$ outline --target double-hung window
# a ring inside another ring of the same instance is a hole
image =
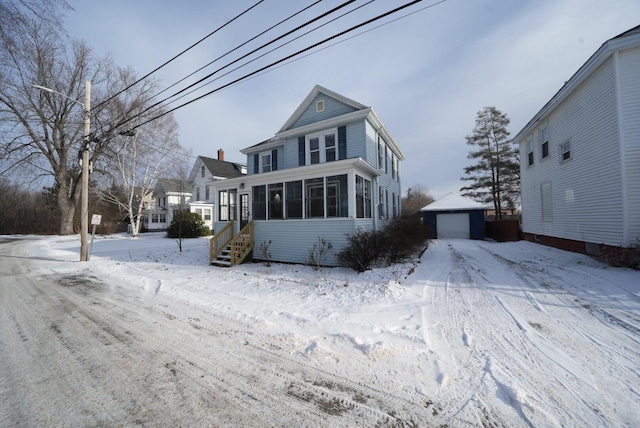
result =
[[[219,212],[218,220],[221,221],[227,221],[229,220],[228,215],[228,194],[226,190],[224,191],[219,191],[219,196],[218,200]]]
[[[320,133],[307,136],[307,157],[309,165],[334,161],[338,159],[337,150],[337,129],[332,129]]]
[[[260,154],[261,160],[261,172],[263,173],[270,172],[272,169],[272,153],[270,152],[265,152]]]
[[[532,166],[534,163],[534,156],[533,139],[534,138],[530,137],[526,140],[526,146],[528,162],[528,166]]]
[[[360,176],[356,175],[356,218],[371,218],[371,181],[367,180]]]
[[[571,159],[571,143],[569,142],[564,143],[566,144],[561,145],[561,152],[562,160],[563,162],[568,160]]]
[[[378,137],[378,168],[380,169],[384,169],[385,152],[386,152],[384,140],[379,136]]]
[[[541,148],[541,153],[542,159],[548,158],[549,154],[549,145],[548,126],[544,126],[543,128],[539,129],[538,134],[539,132],[539,137]]]

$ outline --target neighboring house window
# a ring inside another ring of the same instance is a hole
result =
[[[210,196],[210,186],[206,185],[205,188],[205,200],[209,200]]]
[[[378,137],[378,168],[383,170],[384,166],[385,146],[384,141],[379,135]]]
[[[219,221],[227,221],[229,220],[228,215],[228,195],[227,191],[220,191],[219,194],[218,202],[219,208],[219,215],[218,217]]]
[[[571,159],[571,144],[572,143],[568,142],[562,145],[561,144],[561,149],[562,161],[566,161],[570,159]]]
[[[397,180],[397,160],[396,156],[392,153],[391,155],[392,171],[392,178],[393,180]]]
[[[269,219],[283,219],[283,183],[278,183],[276,184],[269,184]]]
[[[286,218],[291,219],[295,218],[302,219],[302,181],[300,180],[298,181],[288,182],[285,184],[286,196]]]
[[[318,100],[316,103],[316,112],[323,112],[325,109],[325,104],[324,100]]]
[[[337,160],[337,142],[336,138],[337,132],[335,128],[334,129],[320,133],[307,136],[307,154],[306,158],[308,159],[309,165],[329,162]]]
[[[154,214],[156,213],[152,214],[152,223],[158,223],[159,221],[159,214]]]
[[[548,130],[548,126],[545,126],[538,131],[541,148],[541,152],[542,158],[543,159],[547,158],[549,155],[549,143]]]
[[[195,211],[196,215],[197,213],[203,220],[203,210],[200,208],[196,208]]]
[[[201,177],[203,177],[204,179],[205,175],[205,166],[203,166],[205,165],[201,166]]]
[[[266,220],[266,203],[267,199],[266,192],[266,185],[252,187],[253,201],[253,218],[256,220]]]
[[[210,221],[211,219],[211,209],[204,209],[203,212],[203,217],[205,221]]]
[[[385,204],[386,202],[385,193],[385,189],[381,186],[379,186],[379,201],[378,205],[379,209],[379,213],[378,214],[380,219],[385,219],[386,217],[386,208]]]
[[[305,180],[305,193],[306,203],[305,218],[324,218],[324,178],[317,178],[315,179],[311,179]]]
[[[371,181],[367,180],[360,176],[356,175],[356,218],[371,218]]]
[[[397,216],[397,203],[396,194],[394,193],[392,193],[392,210],[393,218],[396,218]]]
[[[228,191],[229,210],[229,214],[228,217],[230,221],[235,221],[236,219],[237,205],[237,190],[233,189]]]
[[[160,223],[166,223],[167,219],[166,218],[166,214],[164,213],[160,213],[159,215],[159,219]]]
[[[196,200],[199,201],[200,199],[200,187],[197,187],[196,190]]]
[[[348,201],[347,176],[345,173],[344,175],[332,176],[327,177],[326,191],[327,195],[327,217],[348,217]]]
[[[552,199],[552,186],[551,182],[545,182],[541,184],[541,211],[542,221],[551,222],[553,218]]]
[[[528,166],[532,166],[534,163],[534,156],[533,141],[532,137],[529,137],[526,141],[526,146],[528,157]]]
[[[269,153],[262,153],[261,156],[261,170],[263,173],[270,172],[271,170],[271,164],[272,160],[271,156],[271,152],[267,152]]]

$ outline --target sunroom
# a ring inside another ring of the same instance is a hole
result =
[[[356,232],[358,228],[367,229],[377,228],[377,220],[374,214],[374,191],[379,171],[360,158],[352,158],[332,162],[287,169],[224,180],[216,183],[216,196],[215,230],[220,231],[233,220],[233,233],[236,234],[253,219],[254,259],[268,259],[274,261],[296,263],[307,263],[310,251],[320,240],[331,243],[332,249],[323,262],[327,265],[337,265],[336,254],[346,245],[348,236]]]

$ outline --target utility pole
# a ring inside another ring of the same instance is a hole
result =
[[[89,160],[90,138],[90,119],[91,81],[86,80],[85,102],[83,103],[53,89],[39,85],[32,84],[31,86],[44,91],[56,94],[83,106],[84,116],[84,125],[81,164],[82,169],[81,176],[82,180],[81,185],[81,205],[80,209],[81,225],[81,240],[80,261],[88,261],[88,196],[89,174]]]
[[[91,85],[91,81],[87,80],[86,82],[84,112],[84,129],[82,155],[82,169],[81,176],[82,180],[81,187],[81,242],[80,261],[88,261],[88,197],[89,175],[89,159],[90,137],[90,117]]]

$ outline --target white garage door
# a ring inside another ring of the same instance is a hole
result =
[[[437,238],[440,239],[450,238],[469,239],[470,237],[469,213],[457,213],[455,214],[437,214]]]

